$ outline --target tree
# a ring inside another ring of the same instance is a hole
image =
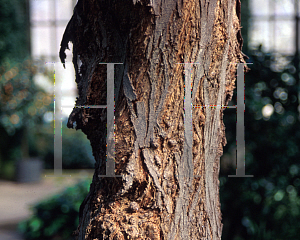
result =
[[[73,62],[79,94],[75,105],[106,105],[106,66],[99,63],[124,63],[115,68],[115,173],[123,177],[98,177],[106,174],[106,108],[74,108],[68,119],[68,127],[73,128],[76,121],[76,129],[81,129],[90,141],[96,162],[95,171],[89,194],[80,207],[80,223],[75,235],[81,239],[221,239],[222,225],[219,198],[219,159],[226,143],[222,109],[210,107],[192,108],[192,130],[186,123],[188,108],[185,104],[185,89],[189,89],[185,75],[192,76],[192,104],[200,106],[226,105],[231,98],[235,84],[236,64],[245,62],[241,49],[243,42],[240,30],[240,0],[220,0],[202,1],[119,0],[85,1],[79,0],[74,9],[73,15],[66,28],[61,44],[60,57],[64,64],[69,41],[73,42]],[[188,129],[193,131],[192,140],[189,136]],[[187,65],[177,63],[198,63]]]

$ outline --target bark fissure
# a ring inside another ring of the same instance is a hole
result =
[[[221,239],[222,226],[218,191],[219,158],[222,153],[222,147],[226,142],[222,116],[223,112],[203,105],[225,105],[231,97],[234,88],[235,74],[235,66],[227,62],[245,62],[241,50],[239,0],[179,0],[175,1],[149,0],[117,0],[87,1],[79,0],[66,30],[61,45],[60,56],[64,64],[65,52],[70,40],[73,44],[73,61],[79,93],[76,105],[106,105],[106,66],[98,63],[124,63],[115,67],[115,136],[116,175],[122,174],[122,178],[99,178],[99,175],[105,175],[106,151],[106,109],[74,109],[69,118],[68,127],[73,127],[73,122],[77,123],[76,129],[81,129],[90,140],[96,162],[94,175],[89,194],[80,208],[80,223],[76,233],[77,239],[147,239]],[[192,120],[185,115],[185,84],[185,78],[191,74],[192,104],[199,107],[192,108]],[[184,74],[184,63],[197,63],[188,66]],[[192,138],[187,134],[193,132]],[[192,121],[192,126],[186,125]]]

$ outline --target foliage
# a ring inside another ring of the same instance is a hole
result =
[[[30,43],[29,36],[29,30],[28,32],[29,24],[26,14],[27,9],[26,4],[27,1],[19,0],[0,0],[0,55],[0,65],[2,65],[4,61],[10,60],[17,61],[21,59],[25,59],[30,54],[29,43]]]
[[[31,142],[31,146],[36,146],[36,139],[34,134],[38,128],[43,125],[43,117],[46,112],[53,110],[53,97],[47,92],[36,85],[33,80],[33,76],[37,69],[29,58],[24,61],[20,60],[6,60],[0,67],[0,133],[1,137],[0,142],[0,172],[2,177],[11,179],[14,173],[10,170],[16,160],[19,160],[23,157],[28,157],[28,138]]]
[[[62,150],[63,158],[63,168],[81,169],[94,168],[94,164],[95,162],[94,158],[92,154],[92,148],[91,148],[89,140],[87,139],[85,134],[84,134],[80,131],[74,131],[74,129],[69,129],[66,127],[66,123],[67,122],[63,123],[63,138],[62,142],[63,152]]]
[[[1,176],[3,177],[12,178],[8,175],[14,174],[10,171],[6,172],[11,164],[17,160],[22,158],[22,156],[28,156],[28,146],[27,148],[28,135],[34,142],[35,138],[31,135],[35,132],[34,130],[43,124],[43,117],[46,112],[53,109],[52,96],[34,84],[33,77],[32,77],[36,70],[35,66],[29,58],[24,61],[20,60],[6,60],[0,67],[0,131],[1,139],[0,154]],[[36,145],[33,141],[32,145]]]
[[[53,109],[52,97],[43,90],[34,84],[32,77],[35,72],[35,68],[29,59],[28,59],[23,62],[13,63],[7,61],[1,66],[0,73],[1,78],[0,85],[0,123],[10,136],[14,135],[15,131],[25,126],[31,127],[37,124],[41,124],[45,111]]]
[[[24,136],[24,128],[27,128],[27,136],[29,143],[29,156],[38,156],[45,160],[46,168],[53,168],[54,151],[53,146],[53,124],[45,124],[44,119],[45,113],[52,114],[53,110],[53,96],[36,86],[33,81],[32,76],[35,72],[36,68],[29,59],[22,63],[13,63],[6,62],[1,66],[0,71],[0,132],[2,137],[0,141],[1,144],[0,149],[1,154],[0,161],[2,168],[2,176],[11,172],[9,165],[5,164],[13,161],[21,158],[21,140]],[[63,136],[62,140],[63,150],[63,168],[70,168],[74,169],[83,168],[92,168],[94,162],[91,148],[88,141],[82,132],[78,132],[66,128],[66,122],[63,122],[62,127]]]
[[[34,214],[32,217],[27,220],[20,222],[18,227],[20,231],[23,235],[26,240],[41,240],[39,239],[47,240],[54,239],[67,240],[72,239],[72,232],[75,231],[79,223],[79,208],[85,197],[88,193],[89,187],[91,180],[85,180],[80,182],[74,186],[67,189],[63,192],[50,198],[43,201],[33,206],[32,210]]]
[[[30,52],[30,48],[28,8],[27,1],[17,0],[0,0],[0,98],[0,169],[0,173],[1,177],[12,178],[14,164],[15,160],[21,159],[22,155],[28,157],[26,129],[30,132],[31,129],[42,123],[42,117],[45,112],[54,107],[51,104],[51,97],[44,91],[36,86],[33,81],[33,76],[37,70],[29,58]]]
[[[63,121],[62,126],[62,167],[65,169],[81,169],[94,168],[94,159],[92,154],[92,150],[89,142],[84,134],[80,131],[76,131],[73,129],[68,129],[66,126],[66,121]],[[36,136],[37,140],[37,144],[35,150],[37,151],[35,154],[43,157],[45,161],[45,167],[53,170],[54,164],[53,127],[53,120],[51,124],[44,126],[37,131]]]
[[[300,200],[299,196],[300,182],[300,167],[299,160],[300,152],[298,147],[300,143],[300,131],[297,95],[296,79],[298,79],[295,64],[297,59],[262,53],[261,47],[250,54],[251,71],[246,74],[245,87],[246,100],[245,123],[246,165],[246,174],[253,174],[254,178],[228,178],[227,174],[235,174],[235,172],[222,172],[220,180],[220,194],[224,225],[223,239],[262,239],[266,240],[277,239],[299,239],[299,229],[296,223],[300,221]],[[235,133],[235,115],[225,117],[226,132]],[[235,147],[235,135],[230,133],[227,137],[228,143],[227,150]]]

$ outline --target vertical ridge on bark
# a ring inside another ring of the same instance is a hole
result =
[[[79,226],[76,233],[77,239],[211,239],[221,239],[222,228],[218,186],[219,162],[225,140],[225,128],[222,121],[223,112],[203,105],[226,105],[232,95],[234,87],[236,66],[230,63],[244,62],[241,50],[242,41],[240,34],[239,0],[165,0],[105,0],[97,1],[79,0],[75,8],[74,13],[65,31],[61,45],[60,56],[63,63],[69,40],[73,43],[73,61],[79,93],[76,105],[106,105],[106,66],[98,63],[120,62],[124,65],[115,67],[116,102],[115,107],[115,149],[116,175],[123,174],[122,178],[99,178],[98,175],[105,175],[106,143],[106,109],[74,109],[69,118],[68,127],[72,127],[76,120],[76,129],[81,129],[90,141],[96,162],[94,175],[89,194],[81,205]],[[191,140],[185,133],[184,124],[185,75],[183,63],[194,63],[188,71],[192,76],[192,129],[193,135]],[[79,59],[83,65],[78,66]]]

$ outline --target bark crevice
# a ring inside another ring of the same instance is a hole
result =
[[[106,66],[98,63],[124,63],[115,67],[115,143],[116,176],[122,174],[122,178],[99,178],[99,175],[105,175],[106,153],[106,109],[74,109],[69,118],[68,127],[72,127],[76,120],[76,129],[81,129],[90,141],[96,162],[94,175],[89,194],[81,206],[79,227],[76,233],[77,239],[216,239],[221,239],[222,228],[218,186],[219,162],[223,146],[226,142],[222,110],[206,105],[226,105],[233,94],[236,66],[230,63],[245,62],[244,57],[241,51],[242,40],[240,32],[240,0],[167,1],[155,0],[122,0],[85,1],[79,0],[62,39],[60,55],[63,64],[69,40],[73,43],[73,61],[79,93],[76,105],[106,105]],[[192,138],[188,137],[184,121],[189,119],[185,116],[185,96],[186,82],[183,63],[194,63],[188,71],[192,76],[191,80],[192,90],[191,100],[194,107],[192,111]]]

